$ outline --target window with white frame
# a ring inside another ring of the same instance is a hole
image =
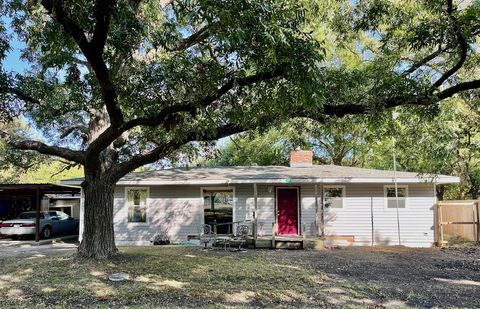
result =
[[[344,206],[345,188],[344,186],[326,186],[325,185],[323,194],[324,198],[324,207],[327,208],[343,208]]]
[[[389,208],[397,208],[397,200],[396,196],[395,187],[394,185],[388,185],[390,186],[385,186],[384,194],[385,194],[386,203],[386,207]],[[406,208],[407,201],[408,195],[408,187],[406,186],[397,186],[398,200],[398,208]]]
[[[148,189],[144,188],[127,188],[126,190],[128,210],[128,222],[137,223],[147,223],[147,207]]]
[[[217,234],[228,234],[232,233],[232,225],[228,223],[233,222],[234,198],[234,193],[233,188],[206,188],[202,190],[204,202],[204,223],[211,225],[218,224],[217,229]]]

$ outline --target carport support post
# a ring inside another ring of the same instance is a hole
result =
[[[40,188],[36,188],[36,210],[35,229],[35,241],[38,242],[39,242],[40,238],[40,213],[41,205],[40,192]]]

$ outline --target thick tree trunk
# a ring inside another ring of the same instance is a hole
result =
[[[94,176],[86,175],[85,181],[82,186],[84,191],[84,228],[83,237],[78,250],[78,256],[82,258],[95,259],[106,259],[115,256],[118,251],[115,245],[114,237],[113,216],[113,210],[115,182],[104,176]]]

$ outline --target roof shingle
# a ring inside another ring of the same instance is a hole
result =
[[[395,176],[394,172],[390,171],[331,165],[317,165],[310,167],[263,166],[212,167],[214,168],[199,167],[187,168],[177,168],[135,173],[128,174],[121,179],[118,184],[148,183],[169,184],[188,183],[192,184],[211,183],[252,183],[258,181],[259,183],[266,182],[288,182],[289,179],[293,182],[330,182],[350,182],[356,179],[358,183],[362,179],[366,182],[385,182],[385,178],[390,182]],[[409,182],[433,181],[438,182],[442,178],[444,183],[454,183],[458,182],[458,177],[442,175],[424,174],[412,172],[397,172],[396,177],[399,182]],[[63,182],[66,183],[80,182],[84,179],[73,179]],[[416,181],[412,181],[412,179],[419,179]]]

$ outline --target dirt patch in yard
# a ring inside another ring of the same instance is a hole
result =
[[[476,297],[480,291],[480,247],[441,249],[417,249],[397,247],[375,248],[349,248],[318,252],[294,252],[303,263],[310,266],[317,272],[326,274],[331,279],[333,284],[343,288],[354,296],[358,292],[357,299],[363,297],[372,300],[377,304],[387,305],[430,307],[476,307],[480,306],[480,299]],[[348,296],[343,304],[348,304],[351,300]],[[338,299],[344,298],[341,294]]]
[[[413,249],[397,247],[381,248],[349,248],[320,251],[306,250],[249,250],[244,253],[215,250],[205,251],[196,247],[167,247],[141,247],[121,248],[122,254],[118,259],[106,262],[89,262],[79,261],[67,254],[41,257],[25,256],[21,258],[1,257],[0,300],[2,307],[42,307],[55,306],[60,308],[87,307],[117,308],[135,306],[150,307],[283,307],[294,306],[317,307],[479,307],[480,303],[476,295],[480,295],[480,247],[448,249]],[[127,272],[133,280],[121,283],[112,283],[107,280],[108,274],[121,271]]]

